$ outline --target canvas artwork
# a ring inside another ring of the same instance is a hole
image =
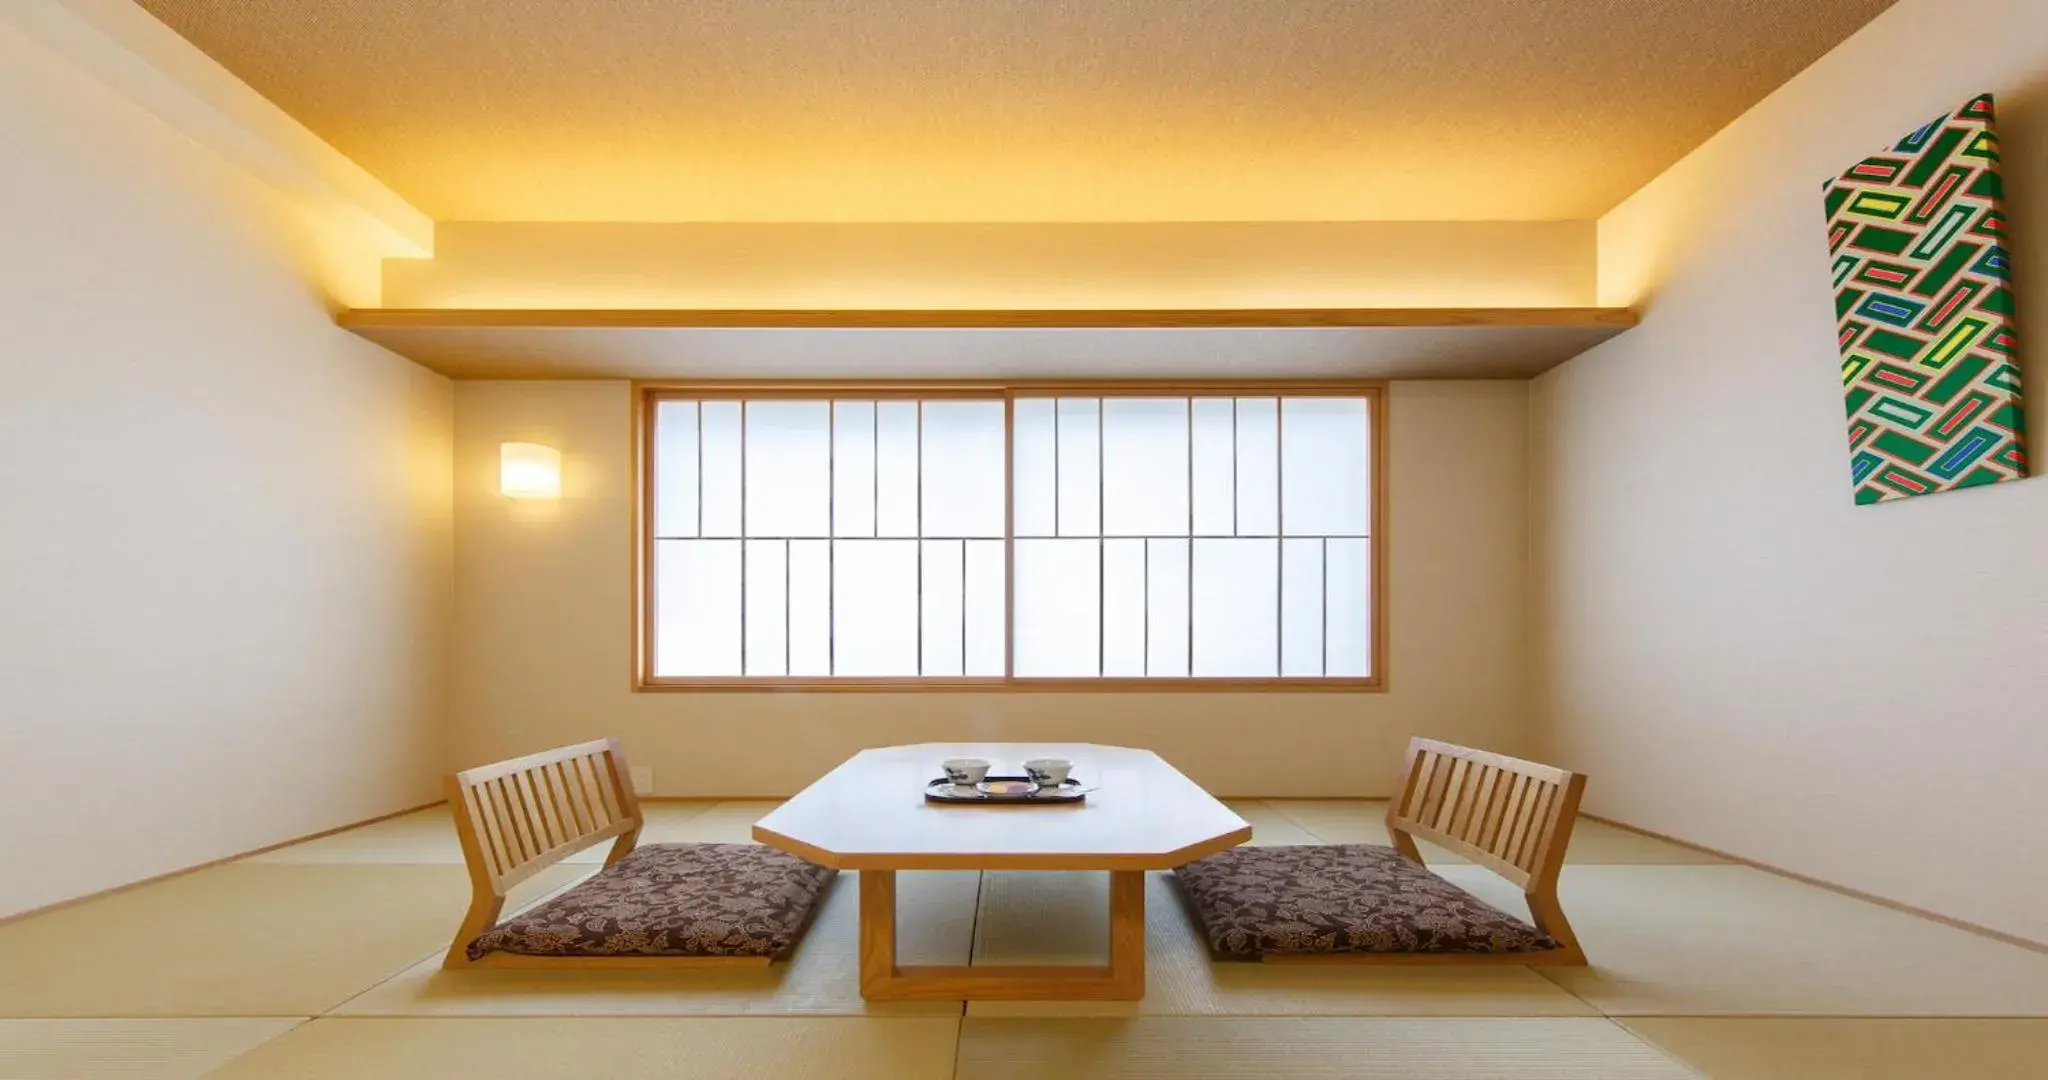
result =
[[[1865,159],[1824,185],[1855,500],[1863,504],[2023,478],[2028,474],[2023,445],[2020,374],[1993,97],[1987,94],[1910,134],[1885,152]]]

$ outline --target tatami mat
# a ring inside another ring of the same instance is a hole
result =
[[[496,1080],[556,1080],[567,1077],[643,1080],[678,1077],[702,1080],[815,1077],[836,1080],[947,1080],[953,1075],[958,1021],[952,1018],[837,1019],[652,1018],[398,1019],[333,1018],[314,1021],[258,1049],[216,1075],[223,1080],[437,1080],[475,1077]]]
[[[240,1019],[212,1018],[208,1019],[56,1019],[0,1020],[0,1078],[7,1080],[197,1080],[241,1054],[290,1031],[304,1021],[292,1018]]]
[[[1391,839],[1384,822],[1387,806],[1385,801],[1359,800],[1289,800],[1267,800],[1273,810],[1296,823],[1323,844],[1362,844],[1391,845]],[[1433,864],[1440,862],[1465,863],[1464,859],[1423,841],[1421,847],[1425,860]]]
[[[315,1016],[374,983],[447,946],[472,896],[469,880],[461,867],[421,865],[342,866],[230,864],[131,889],[0,927],[0,1017]],[[513,904],[523,904],[588,872],[588,867],[552,867],[515,892]]]
[[[1524,966],[1446,968],[1274,965],[1211,962],[1204,941],[1170,874],[1154,873],[1147,880],[1147,994],[1141,1002],[971,1002],[967,1011],[974,1016],[1114,1016],[1118,1015],[1299,1016],[1597,1016],[1594,1010]],[[976,928],[976,964],[1104,963],[1107,952],[1107,874],[992,872],[985,876]]]
[[[1669,1054],[1718,1080],[1927,1080],[1950,1077],[1972,1080],[2039,1080],[2048,1074],[2048,1021],[2004,1019],[1635,1018],[1623,1025]]]
[[[462,864],[463,858],[448,807],[442,804],[254,856],[243,861],[255,865],[397,863]]]
[[[464,860],[449,808],[444,804],[252,857],[247,862],[261,864],[439,863],[461,865]],[[696,820],[724,806],[770,806],[774,804],[726,804],[708,802],[644,802],[641,844],[711,839],[699,833],[718,832],[721,838],[743,843],[747,837],[731,837],[731,818],[748,813],[743,809],[716,818],[706,827],[695,825]],[[601,863],[611,849],[608,841],[569,856],[566,861],[585,864]]]
[[[1253,826],[1254,834],[1250,844],[1257,846],[1286,845],[1305,845],[1322,843],[1318,838],[1292,819],[1260,800],[1241,800],[1226,800],[1226,805]]]
[[[1566,867],[1560,882],[1560,900],[1591,961],[1591,968],[1545,968],[1542,973],[1610,1015],[1797,1014],[1819,1016],[2048,1016],[2048,956],[1743,866],[1658,866],[1582,865]],[[1443,875],[1510,912],[1519,891],[1478,867],[1444,867]]]
[[[858,885],[855,873],[841,874],[792,960],[763,969],[634,972],[483,970],[441,971],[439,957],[419,964],[340,1007],[336,1015],[387,1016],[596,1016],[960,1014],[960,1002],[866,1004],[858,989]],[[899,873],[899,956],[903,963],[958,964],[968,961],[978,876],[972,872]]]
[[[1180,1018],[1027,1020],[969,1017],[961,1027],[958,1076],[989,1080],[1218,1080],[1256,1077],[1262,1080],[1683,1080],[1693,1074],[1604,1019],[1274,1019]]]
[[[646,842],[691,842],[752,843],[751,826],[781,804],[774,800],[743,800],[701,804],[679,803],[643,803],[650,822],[642,839]],[[658,814],[666,812],[670,808],[693,808],[694,812],[686,819],[656,824]]]
[[[1663,865],[1730,865],[1729,861],[1711,853],[1662,840],[1602,822],[1581,817],[1576,821],[1565,859],[1570,864]]]

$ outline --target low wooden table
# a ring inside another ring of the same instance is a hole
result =
[[[1144,995],[1144,873],[1174,867],[1245,842],[1253,831],[1244,820],[1150,751],[1086,744],[924,744],[866,750],[851,758],[753,825],[755,839],[813,862],[860,873],[860,992],[870,1000],[1133,1000]],[[1108,871],[1110,875],[1109,963],[1105,966],[901,966],[896,963],[896,872],[903,870],[1003,870]],[[950,805],[926,803],[923,787],[941,774],[940,761],[952,757],[981,757],[993,762],[995,774],[1020,774],[1022,760],[1060,756],[1074,761],[1073,778],[1095,787],[1083,803],[1059,805]]]

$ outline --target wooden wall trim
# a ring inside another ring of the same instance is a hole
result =
[[[1191,309],[402,309],[354,309],[341,312],[336,321],[345,328],[686,328],[949,329],[1228,328],[1633,327],[1639,319],[1634,309],[1589,307],[1518,307],[1514,308],[1213,308]]]

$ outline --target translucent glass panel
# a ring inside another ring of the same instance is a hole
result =
[[[742,653],[740,567],[740,543],[736,541],[657,541],[655,567],[655,604],[658,622],[655,640],[655,667],[658,674],[685,676],[731,675],[740,671]]]
[[[1193,675],[1202,676],[1270,677],[1277,674],[1279,611],[1277,541],[1264,539],[1206,539],[1195,541],[1192,579]]]
[[[657,537],[695,537],[699,535],[699,448],[698,405],[692,401],[661,401],[655,407],[653,494],[655,513],[654,531]]]
[[[1015,602],[1014,641],[1016,674],[1034,676],[1094,676],[1101,673],[1101,547],[1099,541],[1082,539],[1018,539],[1014,543]]]
[[[1363,398],[1148,397],[1020,399],[1014,403],[1013,507],[1016,541],[1015,675],[1023,677],[1316,677],[1365,675],[1370,650],[1369,543],[1369,403]]]
[[[1357,677],[1371,674],[1371,403],[1341,397],[1073,397],[1016,399],[660,401],[652,412],[653,659],[656,676],[763,677]]]
[[[1189,424],[1187,400],[1171,398],[1107,399],[1102,405],[1103,532],[1110,536],[1185,535],[1189,526]]]
[[[1000,676],[1004,668],[1004,552],[1001,540],[948,540],[924,540],[920,604],[922,612],[921,674],[929,676]]]
[[[1324,620],[1326,675],[1360,677],[1371,675],[1371,578],[1369,540],[1331,539],[1326,541],[1325,593],[1328,610]]]
[[[743,452],[744,535],[752,536],[791,537],[821,537],[829,535],[831,476],[829,461],[831,448],[830,409],[828,402],[751,402],[745,409]]]
[[[836,542],[833,601],[834,674],[852,676],[902,676],[919,674],[918,541],[872,540]]]
[[[1005,464],[1004,403],[997,401],[937,401],[924,403],[922,414],[922,526],[919,534],[925,537],[1002,538],[1005,531],[1004,487],[1001,481]]]
[[[1005,652],[1004,522],[1005,408],[1001,400],[772,401],[661,401],[653,422],[654,674],[660,676],[771,677],[1003,675]]]
[[[1281,430],[1283,440],[1282,511],[1286,536],[1363,536],[1369,534],[1370,488],[1367,402],[1357,399],[1335,398],[1293,398],[1283,401]]]

